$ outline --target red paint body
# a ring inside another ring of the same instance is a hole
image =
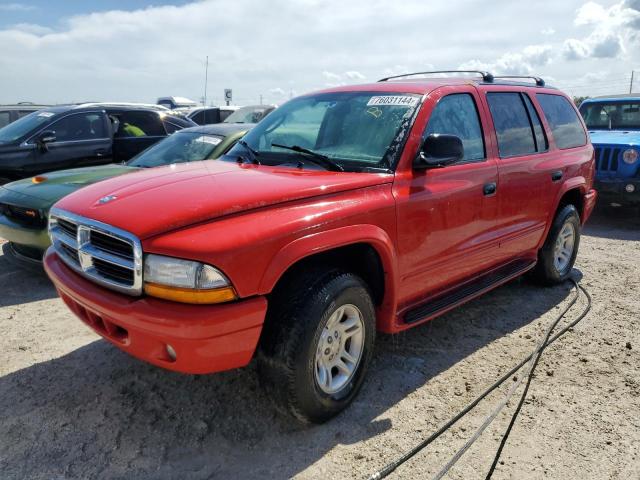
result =
[[[107,339],[135,356],[164,367],[180,371],[203,373],[243,366],[251,359],[266,312],[268,295],[285,272],[298,261],[313,254],[356,243],[370,244],[379,255],[385,274],[384,298],[377,310],[378,329],[391,334],[410,327],[401,320],[404,312],[418,303],[516,259],[536,259],[563,194],[576,189],[583,200],[582,223],[589,217],[595,202],[593,149],[591,145],[558,151],[534,93],[561,93],[553,89],[485,84],[452,79],[431,81],[387,82],[338,88],[333,91],[421,93],[424,98],[394,174],[346,173],[217,162],[178,165],[134,173],[89,186],[61,200],[56,207],[127,230],[141,239],[144,252],[197,260],[213,265],[228,275],[240,298],[236,303],[207,306],[185,305],[145,297],[133,298],[106,290],[73,273],[50,250],[44,264],[64,300],[81,318]],[[446,94],[468,92],[476,99],[484,133],[487,160],[428,170],[412,169],[426,124],[437,101]],[[500,160],[497,141],[485,96],[487,91],[528,91],[547,132],[550,149],[544,153]],[[133,332],[129,345],[122,344],[107,327],[101,330],[90,322],[93,315]],[[178,361],[171,363],[157,349],[167,342],[178,351]],[[483,196],[483,184],[496,182],[497,194]],[[105,195],[117,195],[118,201],[101,205],[96,202]],[[563,181],[551,183],[551,171],[564,171]]]

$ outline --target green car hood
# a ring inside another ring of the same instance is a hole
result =
[[[0,201],[7,203],[16,203],[21,206],[42,209],[48,209],[61,198],[85,186],[102,180],[138,170],[137,168],[119,164],[103,165],[105,166],[88,167],[58,171],[38,175],[47,179],[40,183],[34,183],[31,178],[21,180],[7,184],[0,188]]]

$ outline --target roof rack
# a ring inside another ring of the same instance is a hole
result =
[[[512,79],[530,79],[535,81],[536,86],[540,87],[544,87],[545,85],[545,81],[540,77],[532,76],[510,75],[498,75],[493,78]]]
[[[393,79],[401,78],[410,76],[430,74],[460,73],[472,73],[479,74],[482,78],[483,81],[489,83],[493,82],[494,76],[490,73],[485,71],[469,70],[447,70],[443,71],[430,71],[422,72],[408,73],[400,75],[391,76],[380,79],[378,82],[384,82]]]

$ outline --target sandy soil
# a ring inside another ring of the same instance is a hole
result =
[[[326,425],[306,429],[277,414],[259,388],[254,367],[217,375],[196,377],[167,372],[139,362],[106,343],[77,321],[60,301],[45,276],[22,272],[0,258],[0,479],[96,479],[364,478],[427,436],[529,352],[571,294],[570,285],[542,289],[519,279],[422,327],[399,336],[380,338],[368,380],[353,407]],[[615,210],[598,211],[585,230],[575,273],[593,296],[595,306],[587,318],[545,353],[525,405],[496,472],[494,479],[638,479],[640,474],[640,219],[637,211]],[[467,439],[504,391],[495,393],[467,418],[392,475],[395,479],[430,478]],[[454,479],[484,478],[514,405],[513,401],[447,476]]]

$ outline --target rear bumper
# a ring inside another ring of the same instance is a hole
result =
[[[255,351],[266,313],[267,302],[265,297],[258,297],[231,303],[216,305],[186,305],[147,297],[135,298],[109,291],[88,281],[68,268],[50,248],[44,259],[44,265],[60,296],[70,309],[87,325],[104,338],[124,351],[142,360],[167,369],[187,373],[211,373],[245,366],[249,363]],[[171,346],[176,353],[175,361],[167,354],[167,345]]]
[[[627,205],[636,205],[640,204],[640,179],[636,178],[632,178],[628,179],[617,179],[595,180],[595,187],[598,191],[601,198],[607,202],[614,202]],[[629,192],[626,190],[628,185],[633,185],[633,192]]]

